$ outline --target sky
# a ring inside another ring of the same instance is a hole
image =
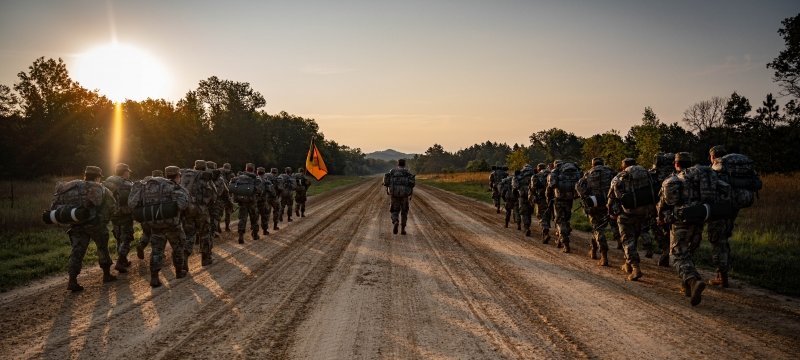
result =
[[[175,102],[209,76],[249,83],[265,97],[267,113],[285,112],[316,120],[327,138],[368,152],[390,148],[409,153],[420,153],[436,142],[451,152],[485,140],[526,144],[531,133],[556,126],[584,137],[614,129],[624,133],[641,119],[644,106],[651,106],[663,122],[676,122],[691,104],[716,96],[725,97],[736,91],[759,105],[767,93],[780,91],[766,66],[785,46],[777,33],[781,20],[800,13],[800,1],[414,1],[177,1],[3,0],[0,6],[0,84],[12,86],[37,57],[63,58],[72,74],[82,53],[115,40],[147,53],[164,67],[167,85],[152,90],[153,95]]]

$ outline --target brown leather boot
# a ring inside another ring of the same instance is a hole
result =
[[[697,278],[692,278],[686,283],[691,290],[690,304],[693,306],[697,306],[701,302],[702,298],[702,293],[706,286],[705,282]]]
[[[628,281],[638,281],[642,276],[643,275],[640,269],[640,268],[639,264],[632,264],[632,270],[630,274],[627,278]]]
[[[244,242],[244,233],[242,232],[239,233],[238,242],[239,244],[243,244]]]
[[[600,259],[598,262],[598,266],[609,266],[608,261],[607,252],[608,254],[608,250],[606,247],[605,249],[601,248],[600,251]]]
[[[729,287],[728,280],[728,276],[726,272],[717,272],[717,275],[715,279],[708,280],[708,284],[711,285],[716,286],[720,286],[724,288],[728,288]]]
[[[150,287],[155,288],[162,286],[162,284],[160,281],[158,272],[154,273],[151,273]]]
[[[115,281],[117,278],[111,274],[110,269],[110,265],[106,265],[102,267],[103,273],[103,282],[106,283]]]
[[[85,290],[83,289],[85,288],[78,284],[77,279],[77,275],[73,276],[74,275],[70,275],[69,278],[68,285],[67,289],[73,292],[77,292],[81,291]]]

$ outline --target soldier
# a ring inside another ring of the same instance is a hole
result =
[[[82,262],[88,247],[90,239],[96,243],[99,264],[103,271],[103,283],[110,282],[117,279],[110,272],[112,261],[108,249],[108,232],[107,225],[111,215],[115,210],[116,204],[112,193],[100,183],[102,176],[102,170],[95,166],[86,166],[83,180],[75,180],[57,185],[50,211],[44,214],[49,216],[53,223],[58,223],[58,217],[54,214],[64,210],[72,214],[77,214],[77,210],[88,209],[87,216],[79,221],[73,215],[67,232],[72,248],[68,265],[69,280],[67,289],[74,292],[80,291],[84,289],[77,281],[77,277],[81,270]]]
[[[696,269],[692,259],[693,249],[697,247],[702,237],[703,224],[710,215],[710,209],[715,206],[720,199],[720,186],[716,173],[707,166],[692,166],[691,154],[684,152],[676,154],[675,161],[676,174],[667,178],[662,184],[657,207],[659,224],[670,224],[670,249],[673,264],[682,280],[682,287],[684,295],[690,298],[691,305],[696,306],[701,302],[701,295],[706,286]]]
[[[239,204],[238,243],[244,244],[244,235],[246,228],[248,216],[250,218],[251,224],[251,234],[253,240],[259,240],[258,227],[257,199],[261,196],[262,186],[260,178],[255,173],[256,169],[254,163],[247,163],[244,171],[234,178],[229,185],[229,189],[234,196],[234,200]]]
[[[532,167],[527,163],[521,170],[519,176],[515,176],[512,181],[512,188],[519,194],[518,206],[522,225],[525,229],[525,236],[530,237],[532,233],[530,229],[532,216],[532,209],[531,204],[529,201],[530,180],[535,173]]]
[[[150,243],[151,229],[148,224],[140,223],[142,230],[142,236],[140,238],[136,247],[137,254],[137,258],[144,259],[144,250],[146,246]],[[134,186],[143,186],[146,182],[152,178],[157,177],[164,177],[164,174],[162,170],[153,170],[150,176],[146,177],[138,183],[135,183]]]
[[[305,210],[307,198],[307,192],[311,184],[310,180],[305,175],[305,168],[298,168],[296,173],[292,175],[296,179],[295,198],[295,215],[299,217],[305,217]]]
[[[274,192],[268,192],[266,205],[271,208],[272,217],[273,223],[273,230],[279,230],[278,226],[280,215],[280,200],[277,187],[278,177],[278,168],[271,168],[269,172],[265,174],[264,178],[271,183],[274,190]]]
[[[216,199],[217,191],[212,178],[212,173],[208,171],[204,160],[196,160],[193,169],[182,169],[180,183],[188,192],[191,206],[183,215],[183,223],[186,239],[184,246],[185,252],[183,269],[188,272],[188,258],[193,252],[193,247],[196,242],[200,244],[202,266],[207,266],[213,263],[212,255],[213,237],[209,207]]]
[[[575,187],[582,174],[579,168],[575,163],[557,160],[553,162],[554,168],[547,178],[547,183],[546,194],[548,201],[548,207],[552,206],[555,217],[555,224],[557,225],[558,247],[563,247],[563,253],[570,253],[570,241],[571,227],[570,222],[572,211],[573,202],[576,195]]]
[[[492,198],[498,214],[500,213],[500,200],[502,196],[498,186],[500,182],[507,177],[507,168],[499,166],[492,166],[492,172],[490,173],[489,186],[492,193]]]
[[[578,182],[576,186],[576,190],[581,199],[584,210],[587,215],[592,226],[593,237],[590,245],[589,257],[594,260],[598,258],[597,255],[598,249],[600,254],[599,266],[608,266],[608,246],[605,234],[605,230],[608,225],[608,211],[606,205],[606,197],[610,188],[611,182],[616,175],[615,171],[605,165],[602,158],[597,157],[592,160],[592,167]]]
[[[120,273],[127,273],[130,263],[127,258],[134,235],[133,224],[133,219],[131,215],[131,209],[127,203],[133,183],[130,178],[132,172],[126,163],[120,163],[115,166],[115,175],[109,176],[102,184],[111,191],[117,204],[116,211],[111,215],[112,229],[112,233],[116,241],[116,249],[118,258],[114,268]]]
[[[275,199],[277,195],[275,188],[271,181],[267,177],[266,169],[263,167],[257,167],[257,174],[261,181],[261,194],[257,200],[257,209],[260,220],[261,227],[264,235],[269,235],[270,214],[273,206],[267,202],[269,198]]]
[[[660,254],[658,265],[664,267],[669,267],[669,226],[665,225],[658,225],[656,216],[652,216],[648,222],[648,226],[642,231],[646,233],[651,230],[659,248]],[[654,163],[653,167],[650,171],[656,183],[659,187],[667,177],[671,176],[674,172],[674,161],[675,155],[672,153],[657,153],[654,157]]]
[[[542,230],[542,242],[546,245],[550,239],[550,235],[549,233],[551,220],[552,210],[548,208],[548,202],[546,196],[546,191],[547,177],[550,171],[545,163],[538,163],[536,169],[536,173],[530,180],[530,191],[529,193],[531,206],[536,210],[536,215],[539,225]]]
[[[229,232],[231,231],[230,227],[231,215],[234,212],[232,199],[227,200],[229,201],[223,203],[225,227],[225,231]],[[223,179],[227,185],[230,183],[236,175],[232,170],[230,163],[224,163],[221,172]]]
[[[640,266],[640,259],[637,249],[637,241],[641,234],[642,228],[652,214],[657,191],[657,186],[649,172],[644,168],[636,164],[635,159],[627,158],[622,161],[623,170],[613,178],[608,195],[607,205],[609,214],[617,220],[623,243],[625,258],[625,262],[622,266],[622,270],[630,275],[626,278],[630,281],[636,281],[643,276]]]
[[[517,230],[521,230],[521,222],[518,215],[518,205],[519,195],[518,191],[514,190],[512,186],[512,182],[515,176],[519,176],[520,171],[517,169],[513,175],[507,175],[506,178],[502,179],[498,185],[499,190],[505,204],[505,227],[508,228],[512,215],[515,217],[515,221],[517,225]]]
[[[293,192],[295,189],[295,181],[292,175],[292,167],[286,167],[283,174],[280,174],[277,179],[277,188],[280,198],[280,221],[283,221],[284,212],[287,216],[287,221],[292,223],[293,197]]]
[[[728,288],[728,272],[731,268],[729,239],[732,235],[734,224],[739,210],[753,205],[756,193],[763,186],[760,178],[753,168],[753,162],[745,155],[728,152],[721,144],[710,148],[709,154],[712,167],[719,179],[730,185],[730,201],[732,208],[730,215],[708,222],[708,234],[712,247],[712,260],[716,268],[716,277],[708,281],[710,285]]]
[[[406,235],[407,218],[410,200],[413,194],[413,189],[415,186],[415,175],[409,172],[405,167],[406,164],[405,159],[399,159],[396,167],[384,175],[383,184],[387,189],[387,193],[391,196],[390,205],[390,210],[393,227],[393,234],[398,234],[398,226],[402,227],[401,234]]]
[[[151,287],[156,288],[162,285],[159,278],[159,273],[163,265],[166,244],[168,241],[172,249],[172,261],[175,268],[176,278],[184,278],[188,272],[184,255],[184,248],[185,234],[180,222],[182,212],[188,211],[192,205],[189,200],[189,193],[179,184],[182,182],[180,169],[176,166],[167,166],[164,171],[166,178],[154,176],[148,179],[143,180],[142,185],[134,187],[128,202],[135,205],[137,209],[134,214],[143,225],[150,229],[150,240],[152,249],[150,259]]]
[[[211,230],[215,238],[217,238],[221,232],[220,223],[224,210],[225,204],[230,202],[230,196],[227,187],[227,182],[218,168],[216,163],[212,161],[206,161],[207,170],[211,172],[211,177],[217,193],[215,199],[209,206],[209,213],[211,220]]]

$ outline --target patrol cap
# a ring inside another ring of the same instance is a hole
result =
[[[119,174],[125,171],[129,171],[129,172],[133,173],[130,169],[129,165],[128,165],[124,163],[117,163],[115,167],[115,173]]]
[[[84,174],[87,175],[93,175],[102,176],[102,170],[100,167],[94,166],[86,166]]]
[[[255,167],[256,166],[252,163],[246,163],[245,167],[245,171],[254,171]]]
[[[632,158],[629,157],[622,160],[622,166],[625,167],[636,165],[636,160]]]
[[[164,174],[167,176],[172,176],[179,175],[180,173],[180,168],[177,166],[166,166],[164,170]]]
[[[288,173],[292,172],[293,169],[290,167],[285,167],[284,171]]]
[[[680,152],[675,155],[675,162],[690,162],[692,161],[692,157],[691,153],[687,152]]]
[[[259,173],[265,173],[266,171],[265,167],[257,167],[256,170]]]
[[[153,170],[151,174],[152,177],[162,177],[164,176],[164,172],[161,170]]]
[[[271,168],[270,172],[274,174],[277,174],[278,173],[278,169],[276,168]]]
[[[723,145],[718,145],[711,147],[709,151],[709,155],[716,157],[720,157],[724,156],[728,153],[726,149]]]
[[[231,170],[231,164],[229,163],[224,163],[223,165],[223,169],[230,170]]]
[[[603,158],[599,157],[596,157],[592,159],[592,166],[604,165],[604,161]]]
[[[206,168],[206,161],[204,160],[196,160],[194,164],[194,169],[197,170],[205,170]]]
[[[206,165],[208,169],[215,170],[217,169],[217,164],[215,162],[211,161],[206,161]]]
[[[297,170],[298,173],[302,173],[306,170],[304,168],[300,167],[298,167]]]
[[[543,170],[548,166],[544,163],[538,163],[537,165],[537,169],[539,170]]]
[[[406,165],[406,160],[404,159],[398,159],[397,164],[402,167]]]

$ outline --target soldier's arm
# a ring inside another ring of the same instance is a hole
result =
[[[183,187],[177,186],[173,191],[173,198],[176,202],[180,210],[186,210],[189,206],[189,198],[188,193]]]

